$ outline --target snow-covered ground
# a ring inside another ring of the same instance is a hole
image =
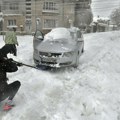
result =
[[[81,56],[80,61],[79,67],[76,69],[72,67],[58,70],[38,70],[24,66],[19,68],[17,72],[8,74],[9,82],[15,81],[16,80],[20,80],[22,85],[20,89],[14,99],[16,106],[12,110],[7,113],[0,111],[0,120],[120,120],[120,51],[120,31],[114,32],[100,33],[96,33],[88,34],[84,35],[85,41],[85,53]],[[33,52],[32,45],[32,36],[18,36],[19,45],[18,48],[18,54],[17,58],[14,57],[15,60],[18,60],[24,63],[34,65],[32,57]],[[3,38],[4,37],[0,36],[0,47],[4,46]],[[9,57],[13,57],[11,54]]]

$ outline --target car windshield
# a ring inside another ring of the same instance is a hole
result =
[[[75,41],[68,30],[65,28],[56,28],[52,30],[52,31],[45,35],[45,40],[43,41],[49,41],[57,43],[63,43],[70,44],[74,44],[75,42]]]
[[[63,43],[64,44],[71,43],[68,39],[62,38],[60,39],[54,39],[50,42],[57,43]]]

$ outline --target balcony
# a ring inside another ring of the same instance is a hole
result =
[[[29,3],[27,4],[31,3],[31,0],[26,0],[26,3]]]
[[[47,9],[43,9],[42,12],[45,13],[49,13],[58,14],[60,12],[57,10]]]

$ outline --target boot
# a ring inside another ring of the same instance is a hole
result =
[[[14,105],[12,100],[8,100],[3,107],[4,112],[5,111],[9,111],[8,110],[12,109],[12,108]]]

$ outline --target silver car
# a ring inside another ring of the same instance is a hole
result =
[[[77,67],[79,64],[79,58],[82,53],[83,53],[84,49],[84,41],[83,36],[80,30],[80,29],[73,27],[75,28],[55,28],[50,31],[52,32],[47,33],[44,37],[43,34],[38,30],[37,30],[34,36],[33,45],[34,49],[33,58],[36,65],[41,65],[53,67],[61,67],[72,66]]]

